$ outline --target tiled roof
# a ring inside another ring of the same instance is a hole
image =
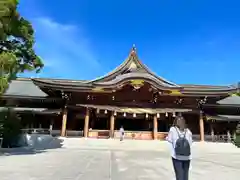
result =
[[[9,84],[9,88],[7,90],[4,95],[7,96],[19,96],[40,97],[47,97],[47,94],[43,92],[40,88],[33,83],[31,79],[21,78],[14,80]]]
[[[213,85],[201,85],[187,84],[179,84],[179,86],[190,89],[190,88],[193,89],[200,89],[198,88],[205,89],[216,89],[214,90],[223,89],[235,88],[237,87],[226,85],[221,85],[223,86],[217,85],[219,86]]]
[[[228,97],[218,101],[217,103],[223,105],[240,105],[240,97],[237,95],[232,95]]]

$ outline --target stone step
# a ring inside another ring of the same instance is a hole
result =
[[[169,151],[169,143],[165,141],[158,141],[152,140],[154,141],[144,140],[127,140],[121,141],[114,139],[95,139],[73,138],[62,138],[63,140],[63,147],[68,148],[72,148],[103,149],[126,149],[131,150],[129,149],[136,150],[148,150],[165,151]],[[193,151],[198,152],[196,153],[206,152],[213,153],[218,152],[222,153],[227,152],[238,153],[240,152],[238,148],[232,144],[230,143],[219,143],[199,142],[194,142],[193,145]]]

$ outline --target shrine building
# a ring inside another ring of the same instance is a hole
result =
[[[58,136],[96,138],[119,138],[119,129],[122,125],[125,130],[125,137],[132,139],[158,139],[163,141],[176,116],[180,115],[185,118],[188,126],[191,130],[195,140],[223,141],[234,137],[234,131],[240,119],[240,97],[236,95],[239,91],[239,87],[234,85],[226,86],[221,86],[182,84],[177,84],[169,81],[153,73],[138,57],[135,46],[133,47],[125,61],[115,69],[106,75],[92,80],[75,80],[32,78],[33,79],[19,78],[12,81],[8,89],[0,101],[2,107],[12,107],[20,116],[23,129],[49,129],[53,135]]]

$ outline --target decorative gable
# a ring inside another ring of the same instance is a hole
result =
[[[134,70],[138,68],[135,62],[131,62],[130,66],[129,67],[130,72],[132,70]]]

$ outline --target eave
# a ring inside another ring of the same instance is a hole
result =
[[[129,113],[146,114],[144,113],[151,114],[162,113],[169,112],[167,113],[184,112],[191,112],[192,110],[193,109],[179,108],[134,108],[124,107],[116,106],[102,105],[84,104],[77,104],[76,107],[84,107],[96,109],[103,110],[113,111],[121,113]]]
[[[116,78],[110,81],[104,82],[92,82],[93,86],[98,87],[103,87],[112,88],[112,89],[116,88],[120,85],[125,84],[123,83],[128,83],[135,80],[143,81],[144,83],[148,83],[157,88],[158,89],[166,90],[177,89],[181,90],[181,87],[177,86],[170,85],[159,80],[159,79],[152,75],[147,73],[143,73],[131,72],[133,73],[129,73],[117,76]]]
[[[60,109],[56,109],[40,108],[34,108],[18,107],[0,107],[0,112],[4,111],[8,111],[6,110],[10,109],[16,112],[21,113],[27,113],[42,114],[59,114],[63,111]]]
[[[230,86],[224,86],[208,85],[196,85],[188,84],[190,85],[186,84],[182,84],[178,86],[180,86],[183,87],[185,91],[199,91],[197,90],[204,91],[236,91],[238,88],[232,85]]]
[[[101,92],[113,92],[114,89],[118,88],[121,84],[124,85],[124,83],[128,82],[128,81],[141,78],[147,82],[152,84],[155,87],[161,90],[179,90],[180,94],[178,95],[193,96],[227,96],[229,95],[237,92],[237,88],[227,87],[223,86],[222,88],[211,88],[210,86],[206,87],[203,87],[199,86],[198,88],[178,87],[170,87],[164,86],[161,82],[161,85],[155,78],[155,82],[153,79],[142,76],[140,77],[137,76],[133,77],[126,77],[122,79],[109,82],[99,83],[100,82],[88,83],[83,83],[75,81],[72,81],[72,83],[69,83],[69,81],[65,82],[66,81],[56,82],[48,80],[47,83],[45,80],[37,79],[32,79],[35,85],[39,86],[42,90],[42,88],[46,88],[54,90],[73,92]],[[99,89],[99,91],[94,90]]]
[[[184,88],[183,87],[182,94],[187,95],[199,95],[214,96],[227,96],[237,92],[237,89],[224,89],[220,90],[210,89],[201,89],[189,90],[189,89],[187,90]]]
[[[231,121],[232,122],[236,122],[240,121],[240,116],[238,115],[221,115],[211,116],[207,115],[207,118],[206,116],[207,120],[209,120],[222,121],[226,121],[230,122]]]
[[[54,79],[50,80],[50,79],[46,81],[47,80],[37,79],[32,79],[33,83],[41,88],[45,87],[46,88],[60,90],[72,89],[79,90],[92,90],[90,89],[94,88],[91,84],[81,83],[82,82],[73,81],[69,82],[68,80],[63,80],[60,82],[55,82]]]
[[[61,98],[51,97],[43,97],[29,96],[25,96],[11,95],[3,95],[1,98],[5,100],[6,99],[19,99],[34,100],[61,100]]]
[[[203,107],[207,107],[218,108],[240,108],[240,105],[232,104],[226,104],[222,105],[218,104],[204,104]]]

